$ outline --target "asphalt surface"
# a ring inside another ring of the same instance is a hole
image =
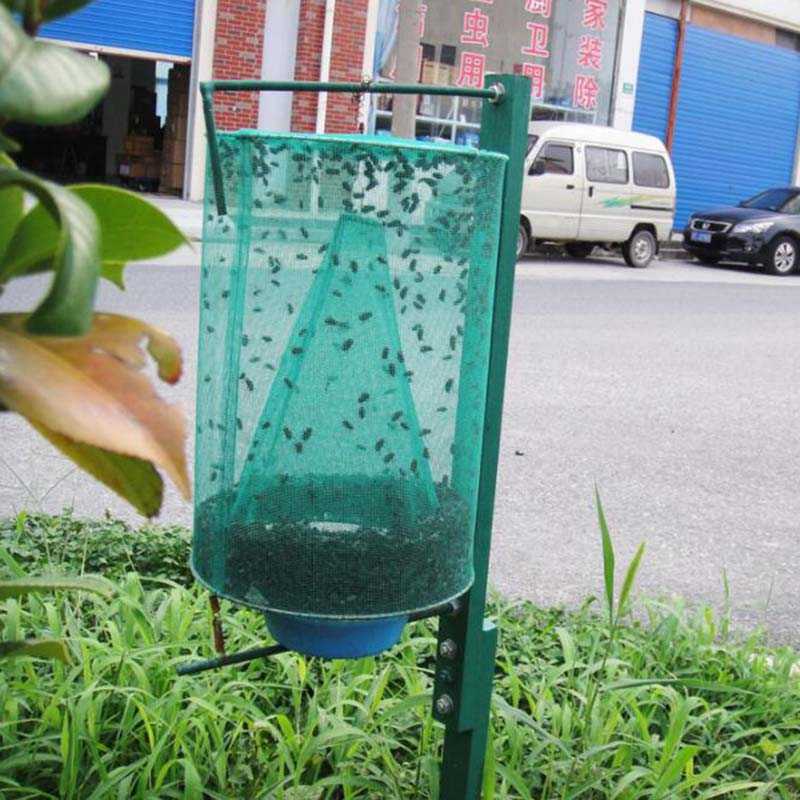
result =
[[[599,485],[617,549],[618,565],[626,563],[642,540],[648,545],[638,584],[641,595],[682,596],[693,602],[723,603],[723,572],[728,576],[735,619],[742,627],[765,624],[777,640],[800,642],[800,466],[800,277],[773,278],[751,271],[666,262],[636,272],[609,258],[577,262],[526,259],[518,266],[492,564],[492,582],[504,593],[546,604],[575,604],[602,591],[602,561],[592,491]],[[133,520],[136,516],[105,489],[84,478],[13,414],[0,414],[0,514],[9,515],[26,508],[57,512],[69,505],[80,515],[114,514]],[[129,267],[127,294],[105,285],[97,307],[141,316],[173,332],[184,347],[187,365],[182,385],[164,393],[191,413],[193,407],[198,281],[196,254],[184,251],[162,264]],[[34,279],[13,284],[3,299],[3,307],[30,307],[42,286]],[[162,515],[163,521],[191,524],[191,510],[170,487]]]

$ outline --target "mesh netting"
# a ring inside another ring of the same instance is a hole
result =
[[[433,146],[384,138],[281,135],[242,132],[219,136],[229,215],[217,217],[212,183],[207,186],[202,270],[193,565],[197,576],[216,593],[258,608],[325,617],[363,617],[388,615],[428,608],[464,592],[472,582],[472,544],[492,317],[505,157],[465,148]]]

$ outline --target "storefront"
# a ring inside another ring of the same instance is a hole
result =
[[[74,13],[48,24],[40,30],[39,37],[79,49],[107,62],[111,75],[110,89],[102,103],[80,122],[56,129],[28,126],[15,131],[23,146],[18,161],[38,172],[64,181],[105,180],[141,189],[180,193],[183,187],[189,110],[189,75],[192,52],[195,0],[95,0]]]
[[[532,84],[532,119],[556,119],[603,124],[611,123],[615,70],[621,23],[621,0],[454,0],[450,2],[431,0],[419,6],[418,23],[420,43],[418,53],[418,80],[427,83],[481,87],[487,72],[512,72],[530,76]],[[426,96],[419,99],[417,111],[417,136],[451,140],[459,143],[474,142],[478,130],[480,103],[473,100]],[[394,79],[396,57],[397,7],[395,0],[381,0],[378,13],[373,73],[382,80]],[[374,109],[373,124],[378,132],[391,126],[391,98],[379,98]]]
[[[800,34],[752,17],[730,15],[704,5],[692,4],[685,23],[682,53],[678,47],[680,23],[674,14],[646,12],[640,60],[634,129],[668,139],[668,128],[673,127],[672,154],[677,177],[678,197],[675,227],[683,226],[692,212],[727,205],[733,205],[767,188],[795,183],[800,117]],[[678,12],[679,5],[660,2],[657,7],[664,12]],[[670,101],[674,83],[677,100],[673,119],[670,123]]]

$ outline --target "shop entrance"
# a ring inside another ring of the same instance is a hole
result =
[[[106,182],[141,191],[182,194],[184,173],[188,119],[189,64],[113,55],[96,55],[107,63],[111,72],[110,89],[103,102],[79,122],[61,127],[16,126],[8,131],[23,147],[15,157],[20,165],[41,175],[67,184],[86,181]]]

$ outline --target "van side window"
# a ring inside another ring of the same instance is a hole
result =
[[[633,173],[635,185],[643,187],[665,189],[670,188],[670,177],[666,161],[662,156],[647,153],[633,152]]]
[[[586,158],[587,178],[591,181],[607,183],[624,184],[628,183],[629,173],[627,155],[625,151],[600,147],[586,146]]]
[[[537,157],[534,167],[531,171],[531,174],[546,174],[569,175],[574,174],[574,163],[573,148],[568,145],[550,143],[545,145]]]

